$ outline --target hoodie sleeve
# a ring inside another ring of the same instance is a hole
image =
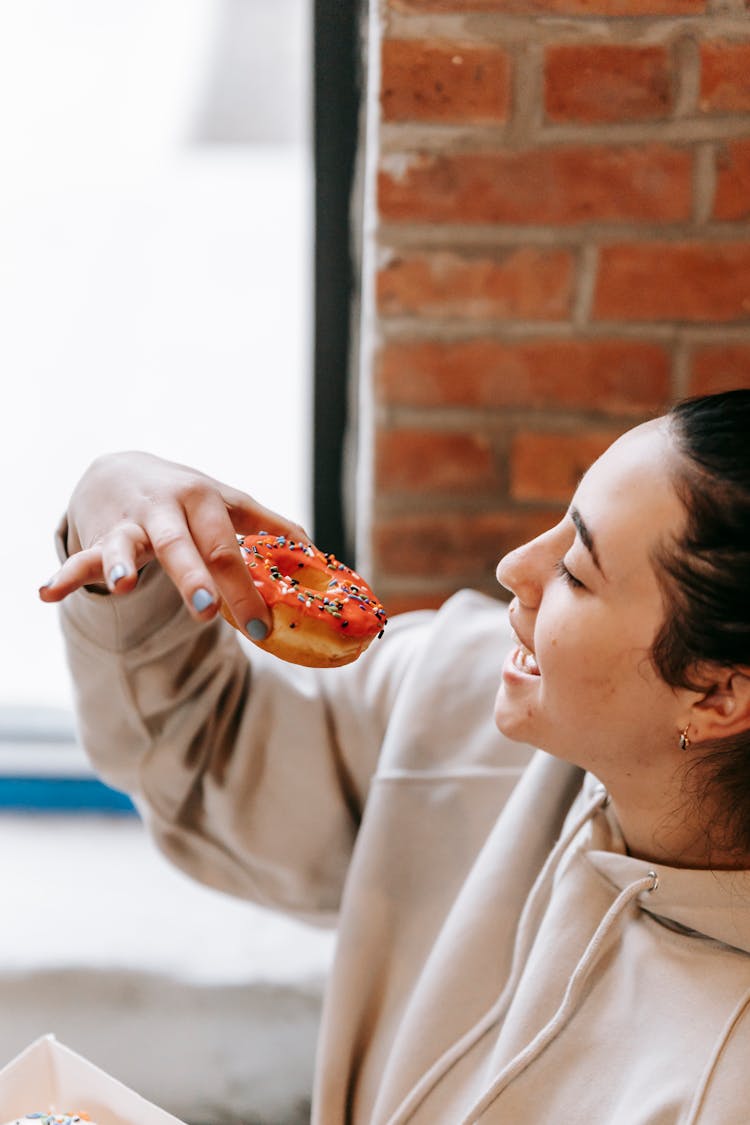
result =
[[[61,603],[61,620],[74,687],[80,739],[96,770],[110,785],[131,794],[160,849],[183,871],[215,888],[324,924],[335,916],[360,817],[400,683],[432,615],[424,612],[397,618],[358,661],[341,669],[316,670],[285,664],[247,642],[220,617],[206,626],[192,621],[173,585],[155,564],[148,565],[133,593],[119,598],[81,590]]]

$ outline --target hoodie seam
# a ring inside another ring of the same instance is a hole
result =
[[[389,768],[378,772],[372,777],[372,782],[395,783],[418,783],[449,780],[449,781],[464,780],[470,781],[485,780],[489,778],[520,778],[523,772],[523,768],[510,767],[467,767],[431,769],[395,769]]]

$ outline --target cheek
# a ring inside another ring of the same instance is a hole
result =
[[[634,710],[646,712],[652,708],[657,687],[647,650],[617,635],[585,635],[558,632],[550,635],[540,653],[542,671],[541,686],[543,698],[563,720],[563,714],[596,725],[596,716],[602,717],[614,724],[632,719]]]
[[[597,627],[595,622],[588,622],[582,613],[573,621],[550,620],[540,624],[537,654],[542,672],[541,685],[546,694],[565,697],[574,705],[581,696],[592,697],[594,702],[611,699],[628,678],[627,658],[618,639],[609,630]]]

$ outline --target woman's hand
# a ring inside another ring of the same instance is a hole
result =
[[[155,557],[172,580],[193,617],[204,622],[214,616],[224,600],[235,620],[256,635],[271,629],[270,613],[250,579],[236,540],[236,533],[250,534],[265,530],[306,541],[310,539],[301,528],[255,502],[251,497],[190,468],[139,451],[101,456],[94,461],[75,488],[68,509],[68,559],[39,593],[44,602],[58,602],[83,585],[99,586],[116,595],[128,594],[136,585],[139,569]]]

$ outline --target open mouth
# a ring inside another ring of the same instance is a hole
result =
[[[529,648],[516,638],[518,642],[517,646],[512,656],[512,663],[516,669],[528,675],[540,676],[541,674],[535,655]]]

